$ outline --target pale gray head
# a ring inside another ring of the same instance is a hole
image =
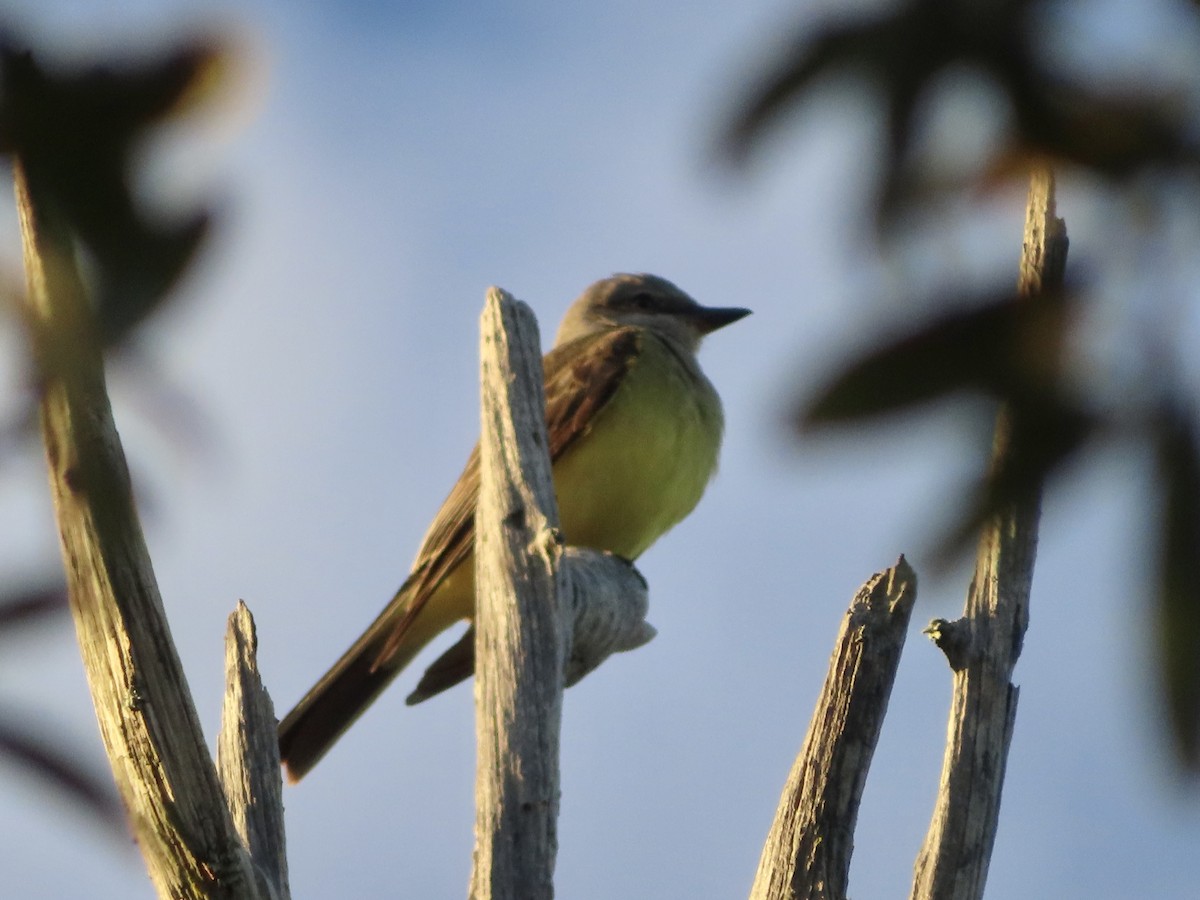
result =
[[[620,326],[632,326],[650,329],[690,352],[695,352],[703,336],[748,315],[750,310],[742,308],[702,306],[668,280],[649,274],[619,274],[592,284],[568,309],[557,333],[555,345],[559,346],[582,336]]]

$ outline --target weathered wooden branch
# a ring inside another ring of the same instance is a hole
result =
[[[540,900],[552,897],[559,799],[559,744],[566,636],[558,599],[566,594],[566,572],[558,565],[557,508],[548,458],[542,366],[535,318],[529,308],[493,288],[489,290],[482,322],[482,388],[481,481],[476,530],[476,668],[475,691],[477,726],[476,841],[469,895],[476,900]]]
[[[470,895],[475,900],[539,900],[552,897],[559,800],[559,739],[563,686],[577,681],[612,653],[640,646],[652,638],[655,630],[644,621],[648,605],[646,584],[631,564],[606,553],[560,545],[557,529],[557,510],[548,455],[542,363],[536,323],[528,307],[496,288],[489,290],[482,322],[482,392],[481,485],[476,524],[476,712],[477,716],[476,837]]]
[[[40,420],[73,617],[102,736],[118,788],[157,891],[164,898],[258,898],[250,861],[233,827],[168,628],[132,496],[129,475],[108,401],[101,353],[88,298],[76,267],[72,234],[52,201],[53,193],[31,180],[18,159],[14,171],[27,281],[25,312],[37,367]]]
[[[250,856],[261,896],[273,900],[289,900],[289,891],[282,795],[282,777],[274,706],[262,683],[257,666],[257,637],[253,618],[247,606],[240,602],[228,621],[226,636],[226,687],[217,750],[217,768],[234,824]]]
[[[841,900],[845,898],[857,810],[883,722],[916,595],[916,575],[902,556],[894,567],[873,576],[859,589],[843,620],[826,679],[801,750],[790,773],[764,848],[750,900]]]
[[[1040,489],[1021,500],[1010,503],[985,524],[978,548],[975,571],[962,618],[954,622],[936,620],[927,630],[946,654],[953,670],[953,695],[941,783],[929,832],[917,859],[911,896],[916,900],[976,900],[982,898],[997,827],[1003,781],[1015,720],[1018,690],[1012,681],[1028,620],[1029,596],[1037,545],[1040,498]],[[1065,224],[1055,216],[1054,179],[1048,170],[1035,174],[1030,185],[1019,286],[1025,302],[1037,302],[1037,293],[1062,287],[1067,247]],[[1000,465],[1013,450],[1012,408],[1004,408],[999,412],[993,449],[993,467]]]

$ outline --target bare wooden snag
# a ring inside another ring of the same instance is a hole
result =
[[[1041,490],[1021,502],[1013,502],[986,522],[978,547],[976,566],[962,618],[954,622],[935,620],[927,630],[947,655],[953,670],[953,695],[941,781],[931,825],[916,863],[911,896],[916,900],[978,900],[982,898],[997,827],[1003,781],[1015,719],[1019,689],[1011,681],[1028,621],[1029,597],[1037,545]],[[1065,224],[1055,215],[1054,180],[1049,169],[1034,174],[1030,186],[1019,285],[1024,302],[1038,302],[1038,293],[1062,288],[1067,248]],[[993,465],[998,465],[1012,451],[1012,410],[1005,408],[999,412],[993,449]]]
[[[845,899],[857,812],[872,757],[881,730],[916,595],[916,575],[902,556],[895,566],[870,578],[858,591],[844,618],[821,694],[801,750],[788,777],[760,862],[750,897],[754,900],[836,900]]]
[[[262,683],[256,660],[257,638],[253,617],[245,603],[241,601],[229,617],[226,634],[226,686],[218,744],[217,762],[218,772],[235,827],[250,856],[260,895],[266,900],[287,900],[290,896],[283,815],[281,766],[274,706]]]
[[[476,665],[475,696],[477,716],[476,843],[469,895],[476,900],[540,900],[552,897],[559,798],[559,741],[566,637],[558,599],[566,594],[566,572],[558,565],[557,510],[548,457],[542,367],[536,322],[528,307],[491,288],[483,316],[481,473],[476,532]]]
[[[258,898],[260,894],[248,855],[234,829],[167,624],[132,496],[129,475],[107,396],[102,356],[88,297],[76,266],[73,237],[50,192],[32,182],[18,159],[14,171],[27,281],[24,315],[29,330],[39,382],[39,414],[72,614],[101,733],[121,799],[160,898]]]
[[[476,522],[476,712],[477,716],[476,835],[470,895],[475,900],[540,900],[552,897],[559,802],[559,741],[563,686],[577,681],[613,653],[641,646],[655,635],[645,618],[648,607],[646,583],[631,564],[608,553],[561,545],[546,433],[543,371],[536,322],[529,308],[499,289],[491,288],[482,318],[481,377],[482,390],[481,483]]]

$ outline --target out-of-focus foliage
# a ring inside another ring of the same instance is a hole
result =
[[[1066,293],[1043,294],[1037,303],[1023,302],[1013,290],[971,301],[966,312],[956,309],[964,299],[961,295],[936,299],[935,305],[951,309],[918,331],[876,349],[842,372],[806,410],[802,424],[809,427],[871,416],[934,400],[954,391],[970,389],[986,392],[1000,399],[1018,399],[1029,404],[1046,401],[1059,392],[1058,381],[1062,368],[1062,341],[1072,305]]]
[[[120,826],[122,821],[119,805],[111,788],[89,772],[87,766],[52,739],[20,726],[16,714],[0,714],[0,757],[24,766],[34,774],[56,787],[65,791],[82,805],[111,825]],[[58,581],[10,588],[0,599],[0,646],[5,641],[14,639],[16,631],[66,611],[67,607],[65,588]]]
[[[209,228],[209,211],[197,209],[170,222],[146,212],[132,183],[134,155],[147,132],[208,90],[223,59],[219,49],[206,43],[185,45],[140,62],[117,60],[74,72],[45,67],[32,52],[9,45],[0,46],[0,151],[19,161],[38,195],[52,198],[91,262],[95,325],[105,346],[118,343],[161,305],[190,262]]]
[[[1090,72],[1073,71],[1051,52],[1055,15],[1064,5],[1044,0],[905,0],[890,7],[802,31],[748,93],[728,123],[723,146],[728,158],[743,165],[774,121],[833,76],[850,74],[864,90],[863,107],[881,99],[886,124],[877,219],[886,238],[908,213],[953,191],[969,202],[978,185],[1016,176],[1026,179],[1033,168],[1049,165],[1061,174],[1078,174],[1137,199],[1124,207],[1128,234],[1137,234],[1149,221],[1171,222],[1170,216],[1132,221],[1148,198],[1191,199],[1200,218],[1200,121],[1187,111],[1200,109],[1200,45],[1181,57],[1191,68],[1170,81],[1123,78],[1117,69],[1098,79],[1104,56],[1093,55]],[[1153,612],[1159,624],[1164,709],[1169,712],[1179,759],[1193,773],[1200,774],[1200,495],[1200,461],[1194,399],[1168,363],[1156,366],[1128,404],[1107,404],[1090,396],[1080,373],[1064,371],[1063,347],[1073,344],[1090,295],[1106,286],[1072,279],[1071,299],[1049,290],[1029,305],[1003,286],[984,293],[966,288],[933,299],[950,311],[920,328],[902,324],[890,330],[904,335],[850,363],[796,413],[805,429],[851,420],[863,420],[963,391],[980,393],[1007,403],[1012,431],[1007,460],[988,474],[976,505],[963,511],[957,543],[997,505],[1027,497],[1086,449],[1115,434],[1145,448],[1161,498],[1158,534],[1158,591]],[[1007,101],[1006,120],[995,124],[1003,140],[977,172],[951,182],[921,168],[914,144],[922,105],[936,95],[939,80],[966,71],[979,75]],[[1183,34],[1200,35],[1200,11],[1181,0],[1175,10]],[[1144,357],[1157,360],[1157,346],[1170,346],[1171,335],[1151,336]],[[1151,285],[1161,272],[1138,273],[1142,283]],[[1146,335],[1128,334],[1124,341],[1146,340]],[[1151,181],[1156,191],[1134,193]]]
[[[1168,401],[1158,419],[1156,430],[1160,489],[1162,494],[1159,545],[1160,608],[1158,619],[1163,682],[1167,703],[1177,725],[1176,738],[1181,757],[1195,765],[1200,758],[1200,735],[1195,723],[1200,697],[1200,604],[1197,597],[1197,550],[1200,546],[1200,448],[1194,420]]]
[[[124,826],[124,815],[111,787],[89,772],[81,761],[63,752],[53,741],[17,726],[12,715],[0,715],[0,754],[10,762],[22,764],[38,777],[66,793],[109,827],[120,828]]]
[[[917,112],[941,75],[953,71],[981,72],[1006,97],[1014,116],[1006,147],[996,148],[996,159],[1008,173],[1025,171],[1036,162],[1078,166],[1109,179],[1125,180],[1149,170],[1172,169],[1195,177],[1200,157],[1195,123],[1181,114],[1178,97],[1143,86],[1104,90],[1044,60],[1038,30],[1047,19],[1048,0],[907,0],[890,9],[846,23],[842,22],[799,33],[783,59],[750,91],[728,127],[725,146],[730,158],[742,163],[768,127],[826,76],[851,73],[863,76],[870,89],[884,100],[888,142],[879,152],[885,157],[881,209],[885,219],[909,201],[924,182],[908,166]]]
[[[1066,292],[1041,293],[1034,301],[1011,292],[973,304],[967,313],[954,308],[962,298],[945,298],[940,305],[953,310],[914,333],[877,348],[847,367],[811,403],[798,420],[804,429],[869,418],[931,402],[959,392],[979,392],[1007,405],[1009,426],[1008,449],[987,474],[974,501],[960,516],[960,522],[944,542],[944,551],[957,551],[967,546],[984,520],[1004,504],[1035,499],[1044,481],[1094,437],[1102,422],[1061,385],[1064,334],[1071,319],[1071,302]]]

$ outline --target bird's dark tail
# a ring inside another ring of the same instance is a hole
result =
[[[294,783],[303,778],[329,750],[342,734],[367,708],[440,629],[424,629],[421,615],[412,620],[386,661],[380,661],[379,655],[403,619],[406,608],[402,590],[368,629],[280,723],[278,731],[280,753],[290,782]]]

